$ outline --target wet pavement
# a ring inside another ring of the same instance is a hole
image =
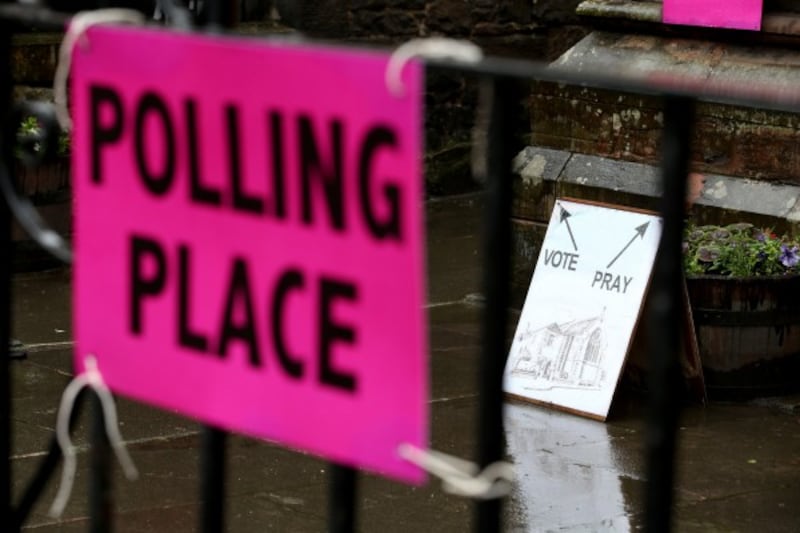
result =
[[[506,508],[506,531],[635,531],[642,526],[644,480],[642,399],[628,392],[617,396],[608,422],[602,423],[525,404],[509,403],[506,410],[506,441],[518,478]],[[749,402],[686,407],[681,421],[675,530],[691,532],[800,532],[800,396]],[[466,458],[474,457],[477,410],[477,362],[479,339],[480,195],[428,202],[429,307],[432,389],[430,401],[432,448]],[[30,346],[29,358],[13,363],[13,454],[14,488],[17,498],[47,449],[55,423],[55,414],[61,393],[71,376],[71,336],[68,271],[18,275],[15,284],[15,335]],[[136,482],[126,481],[115,465],[115,530],[122,532],[174,533],[197,530],[200,428],[192,421],[122,399],[119,403],[120,427],[141,476]],[[316,458],[241,436],[229,440],[226,502],[228,532],[297,531],[325,531],[328,464]],[[473,513],[469,501],[444,494],[436,480],[421,488],[410,488],[367,474],[359,477],[358,531],[403,532],[459,532],[469,530]],[[76,488],[64,515],[59,521],[46,516],[58,478],[54,478],[26,525],[31,532],[87,532],[87,423],[81,420],[73,436],[80,447]]]

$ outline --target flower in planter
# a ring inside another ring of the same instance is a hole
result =
[[[41,130],[41,126],[35,116],[27,116],[22,120],[17,131],[17,140],[16,153],[17,157],[21,157],[24,150],[35,153],[42,151]],[[59,135],[56,148],[56,154],[59,158],[69,156],[71,149],[69,133],[61,131]]]
[[[784,244],[781,247],[781,251],[780,260],[783,265],[788,268],[795,267],[800,261],[800,257],[798,254],[798,246],[791,246],[791,249],[788,245]]]
[[[726,226],[700,226],[688,225],[685,232],[683,248],[684,254],[684,268],[687,275],[715,275],[735,277],[766,276],[791,274],[800,272],[800,244],[794,239],[788,236],[778,236],[770,230],[758,228],[749,223],[739,223]]]
[[[27,116],[20,122],[16,134],[16,144],[14,148],[18,163],[15,167],[15,180],[18,192],[35,199],[37,202],[46,201],[62,200],[69,187],[69,172],[70,138],[68,134],[61,131],[58,136],[48,138],[36,116]],[[52,149],[47,149],[48,143],[52,143]]]

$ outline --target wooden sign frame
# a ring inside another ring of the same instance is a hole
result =
[[[662,220],[654,212],[598,202],[567,198],[557,198],[555,204],[507,361],[504,378],[504,390],[509,397],[547,406],[602,421],[607,418],[613,396],[622,375],[641,317],[660,238]]]

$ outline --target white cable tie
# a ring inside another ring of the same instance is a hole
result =
[[[483,53],[480,47],[468,41],[437,37],[420,39],[413,39],[399,46],[391,55],[385,73],[385,83],[390,92],[397,97],[401,97],[406,93],[402,81],[402,72],[408,61],[416,57],[431,59],[449,59],[459,62],[469,64],[479,63],[483,58]]]
[[[68,107],[67,88],[73,50],[75,46],[89,28],[97,24],[116,23],[142,24],[146,21],[144,15],[136,10],[115,8],[79,12],[73,15],[59,50],[59,55],[53,83],[55,108],[59,124],[64,131],[70,131],[72,124]]]
[[[69,433],[69,424],[76,398],[83,388],[89,387],[98,395],[102,408],[107,437],[127,479],[134,480],[138,478],[138,472],[126,448],[118,427],[118,420],[115,403],[112,395],[103,380],[97,366],[97,362],[94,356],[88,355],[84,361],[85,370],[71,381],[63,393],[57,417],[56,428],[56,437],[64,458],[61,480],[57,494],[49,510],[49,515],[54,518],[60,517],[71,495],[76,469],[76,452]]]
[[[442,480],[442,487],[445,492],[456,495],[481,500],[487,500],[501,498],[509,494],[511,490],[514,477],[513,465],[504,461],[495,462],[487,466],[481,471],[478,465],[472,462],[437,451],[431,450],[424,450],[405,442],[398,447],[398,454],[404,459],[418,466],[432,475]]]

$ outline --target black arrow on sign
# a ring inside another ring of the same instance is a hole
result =
[[[572,216],[566,209],[559,205],[561,210],[560,215],[560,222],[565,222],[570,237],[575,251],[578,251],[578,248],[568,220],[569,217]]]
[[[611,267],[619,258],[633,243],[637,237],[643,238],[648,227],[650,222],[649,221],[641,225],[636,228],[636,233],[631,239],[607,266],[607,269],[610,269]]]

